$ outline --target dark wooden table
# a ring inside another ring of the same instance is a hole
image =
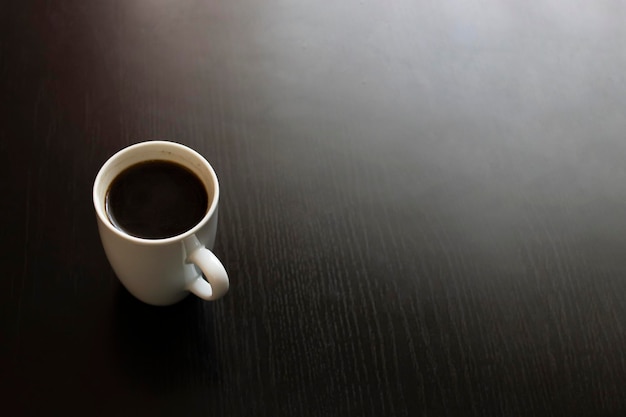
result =
[[[593,416],[626,414],[626,8],[617,1],[574,2],[428,1],[130,0],[4,1],[0,6],[0,147],[1,151],[0,414],[4,416],[154,416]],[[231,290],[224,299],[211,303],[191,297],[170,308],[149,307],[132,298],[115,278],[100,244],[91,199],[92,180],[103,162],[123,146],[150,139],[176,140],[197,149],[213,164],[221,181],[220,226],[215,251],[231,274]]]

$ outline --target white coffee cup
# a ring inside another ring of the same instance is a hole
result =
[[[181,144],[165,141],[149,141],[136,144],[123,149],[107,160],[98,173],[94,182],[93,199],[101,240],[108,259],[115,273],[130,293],[143,302],[154,305],[168,305],[176,303],[192,293],[205,300],[214,300],[220,298],[228,291],[229,281],[224,267],[211,250],[214,244],[217,227],[219,188],[217,176],[208,161],[195,151]],[[203,183],[208,193],[208,211],[201,221],[187,231],[176,236],[160,239],[146,239],[133,236],[115,227],[108,218],[105,206],[107,192],[112,181],[125,169],[140,162],[151,160],[163,160],[175,162],[184,166],[197,175]]]

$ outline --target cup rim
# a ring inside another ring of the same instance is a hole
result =
[[[92,193],[94,208],[99,219],[109,231],[122,238],[137,244],[146,245],[164,245],[182,240],[194,234],[205,225],[216,212],[219,199],[219,184],[217,176],[214,170],[208,161],[199,153],[193,149],[177,142],[161,140],[150,140],[133,144],[123,148],[108,158],[106,162],[100,168],[94,180]],[[210,174],[214,189],[212,199],[206,214],[197,224],[190,229],[180,234],[166,238],[156,239],[150,239],[133,236],[113,226],[102,207],[104,206],[101,201],[99,193],[97,192],[98,186],[103,180],[105,174],[115,162],[121,159],[126,155],[137,150],[144,147],[173,148],[191,155],[196,159],[207,169]]]

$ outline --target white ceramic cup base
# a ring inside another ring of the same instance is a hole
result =
[[[192,293],[205,300],[214,300],[220,298],[228,291],[229,283],[228,276],[222,264],[211,251],[214,245],[217,227],[219,192],[219,186],[216,174],[210,164],[197,152],[181,144],[165,141],[149,141],[136,144],[123,149],[111,157],[101,168],[94,181],[93,198],[101,241],[108,259],[115,273],[130,293],[143,302],[154,305],[168,305],[176,303]],[[145,239],[132,236],[117,228],[109,221],[105,208],[106,193],[113,179],[125,169],[134,164],[149,160],[164,160],[176,162],[190,169],[202,180],[209,197],[209,208],[202,220],[189,230],[179,235],[163,239]]]

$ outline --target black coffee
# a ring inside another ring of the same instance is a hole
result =
[[[202,182],[193,172],[181,165],[170,161],[152,160],[133,165],[121,172],[111,183],[106,196],[106,211],[110,220],[115,227],[135,237],[151,239],[159,239],[175,236],[192,228],[204,217],[208,209],[208,194]]]

